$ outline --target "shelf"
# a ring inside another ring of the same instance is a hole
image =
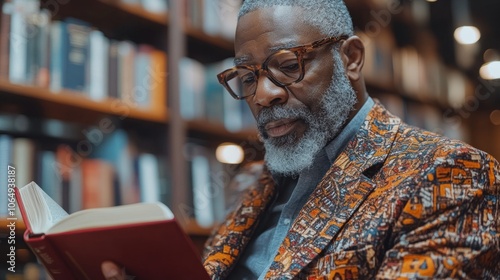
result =
[[[146,10],[140,5],[127,4],[117,0],[98,0],[76,1],[67,1],[67,3],[57,3],[58,5],[54,5],[53,1],[42,0],[41,7],[49,9],[52,13],[53,17],[57,19],[69,16],[74,16],[80,18],[98,26],[102,25],[109,26],[119,26],[124,24],[128,26],[138,25],[142,26],[159,27],[166,27],[168,23],[168,14],[163,14],[153,13]]]
[[[156,24],[166,26],[168,22],[168,14],[154,13],[150,12],[144,9],[141,5],[137,4],[133,5],[134,4],[127,4],[117,0],[101,0],[97,1],[110,6],[119,10],[135,16],[139,18],[142,18]]]
[[[214,36],[207,34],[197,28],[187,27],[185,29],[185,34],[193,40],[197,40],[205,43],[222,49],[228,52],[234,52],[234,45],[233,41],[232,41],[220,36]]]
[[[234,57],[234,45],[233,41],[232,41],[220,36],[214,36],[204,33],[203,31],[193,27],[187,26],[184,29],[184,34],[186,35],[187,43],[187,55],[200,61],[204,63],[207,63],[219,61],[229,57]]]
[[[17,235],[23,235],[26,229],[26,227],[22,219],[23,218],[17,217],[17,220],[8,220],[8,218],[6,217],[0,217],[0,234],[4,233],[8,233],[10,229],[6,226],[12,222],[15,222],[16,226],[15,230]]]
[[[235,141],[239,143],[247,141],[248,142],[258,142],[257,131],[256,129],[247,129],[237,132],[231,132],[226,129],[224,125],[206,121],[207,120],[191,120],[187,122],[187,127],[190,135],[218,140],[223,141]]]
[[[128,118],[132,119],[152,122],[157,123],[167,123],[167,114],[166,110],[160,110],[152,111],[148,109],[135,108],[117,99],[108,98],[101,101],[96,101],[92,100],[80,92],[76,92],[65,90],[55,93],[45,88],[16,84],[0,79],[0,95],[2,99],[11,98],[17,98],[26,99],[30,102],[34,102],[39,104],[47,111],[45,116],[49,116],[58,119],[67,119],[72,116],[78,119],[88,115],[109,115],[118,117],[123,120]],[[79,115],[80,112],[87,115]]]

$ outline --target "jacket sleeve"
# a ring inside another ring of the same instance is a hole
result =
[[[394,228],[394,241],[386,252],[383,261],[375,279],[496,279],[500,273],[500,256],[499,243],[500,225],[499,220],[500,182],[499,163],[487,154],[469,147],[463,147],[447,153],[438,151],[423,172],[424,179],[406,204]]]

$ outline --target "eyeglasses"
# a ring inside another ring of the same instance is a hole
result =
[[[303,55],[329,43],[336,43],[349,37],[347,36],[341,36],[339,37],[330,37],[318,40],[308,44],[280,50],[272,54],[266,59],[262,65],[241,65],[225,70],[217,75],[219,82],[225,87],[232,97],[238,100],[242,100],[255,94],[259,76],[261,70],[275,85],[282,87],[288,86],[301,81],[304,77],[304,64]]]

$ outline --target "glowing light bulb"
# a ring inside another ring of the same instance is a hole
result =
[[[481,36],[479,29],[473,26],[464,26],[457,28],[454,33],[454,36],[457,42],[461,44],[468,45],[478,42]]]
[[[491,80],[500,79],[500,61],[493,61],[483,65],[480,69],[480,75],[483,79],[487,80]]]
[[[244,153],[242,148],[238,145],[231,143],[222,143],[217,147],[216,152],[216,157],[218,161],[222,163],[233,164],[238,164],[242,162],[244,158]]]

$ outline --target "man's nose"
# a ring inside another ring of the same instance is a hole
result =
[[[270,78],[265,75],[260,75],[257,85],[256,91],[254,97],[254,103],[259,106],[266,107],[275,106],[273,105],[281,104],[285,103],[288,99],[288,93],[286,88],[281,86],[276,85]]]

